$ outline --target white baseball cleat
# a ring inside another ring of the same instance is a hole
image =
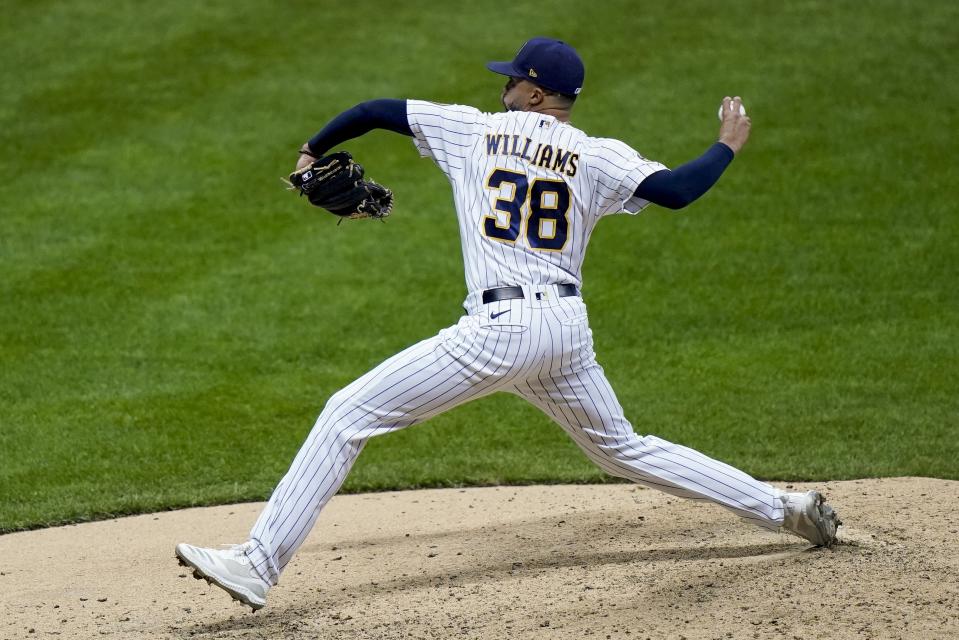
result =
[[[817,546],[830,547],[836,540],[837,528],[841,523],[835,511],[826,503],[822,494],[817,491],[809,491],[805,493],[780,493],[780,500],[784,503],[785,513],[783,528],[787,531],[805,539]]]
[[[236,600],[252,608],[253,612],[265,606],[267,590],[271,587],[259,577],[253,568],[247,553],[252,541],[241,545],[232,545],[227,548],[218,550],[198,547],[183,543],[176,545],[175,554],[181,565],[193,568],[193,576],[197,579],[205,579],[208,583],[218,586],[227,592]]]

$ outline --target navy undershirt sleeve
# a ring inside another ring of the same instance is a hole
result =
[[[671,209],[680,209],[695,201],[713,186],[734,157],[732,149],[722,142],[718,142],[713,145],[701,156],[672,170],[661,170],[645,178],[635,191],[635,196]]]
[[[339,115],[331,121],[318,133],[309,140],[308,144],[313,156],[320,157],[330,149],[343,142],[360,136],[374,129],[385,129],[409,136],[414,136],[407,119],[407,101],[398,99],[379,99],[361,103]]]

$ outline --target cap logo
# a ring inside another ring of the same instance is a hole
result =
[[[534,68],[530,68],[528,74],[531,77],[538,77],[538,75]]]

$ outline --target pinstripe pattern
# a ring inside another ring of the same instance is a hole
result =
[[[500,390],[524,397],[557,422],[593,462],[608,473],[685,498],[712,501],[761,526],[775,529],[783,522],[783,509],[776,490],[738,470],[695,451],[652,436],[640,437],[634,432],[595,357],[585,304],[580,297],[559,298],[556,283],[581,284],[581,268],[591,231],[602,216],[623,211],[637,213],[649,203],[632,196],[642,179],[664,166],[648,161],[622,142],[589,137],[574,127],[535,113],[484,114],[470,107],[442,105],[410,100],[407,107],[417,149],[437,163],[451,181],[461,234],[467,284],[466,313],[457,324],[395,355],[332,396],[251,531],[250,560],[262,578],[273,585],[312,528],[323,507],[337,491],[369,438],[411,426],[463,403]],[[502,195],[486,187],[486,179],[495,168],[526,172],[528,178],[563,179],[571,193],[567,242],[560,251],[541,251],[529,245],[521,234],[514,243],[487,238],[480,225]],[[524,149],[546,145],[579,155],[579,166],[573,175],[538,166],[515,154],[490,154],[485,141],[488,134],[508,136],[511,150],[521,139]],[[511,284],[523,287],[524,298],[482,304],[482,290]]]
[[[580,130],[551,116],[529,112],[484,113],[472,107],[408,100],[408,115],[416,146],[422,155],[433,159],[453,184],[455,210],[458,216],[468,292],[521,283],[542,284],[565,282],[582,285],[581,270],[589,237],[601,216],[625,211],[636,214],[650,203],[632,195],[645,177],[665,168],[662,164],[647,160],[627,145],[616,140],[590,137]],[[481,231],[482,220],[493,211],[493,201],[497,196],[484,184],[490,173],[498,168],[525,173],[530,182],[538,178],[551,180],[562,179],[568,186],[573,199],[569,215],[569,238],[562,252],[538,251],[530,247],[522,236],[514,244],[488,238]],[[487,135],[529,140],[528,149],[533,150],[545,145],[579,155],[580,166],[573,176],[544,167],[512,154],[489,154],[485,145]]]

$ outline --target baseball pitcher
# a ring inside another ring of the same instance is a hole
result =
[[[364,178],[364,171],[346,151],[325,155],[337,145],[377,128],[411,137],[420,154],[433,160],[450,181],[464,255],[467,292],[459,322],[393,356],[332,396],[243,544],[220,550],[177,544],[176,555],[184,565],[255,610],[264,606],[267,594],[307,536],[326,503],[336,493],[369,438],[413,425],[471,400],[503,391],[525,398],[558,423],[593,462],[608,473],[680,497],[713,502],[762,527],[790,531],[821,547],[834,543],[839,520],[819,492],[786,493],[692,449],[634,431],[595,357],[587,308],[581,295],[583,261],[594,226],[605,216],[623,212],[637,214],[651,203],[678,210],[702,196],[718,179],[749,138],[750,122],[739,98],[723,98],[718,141],[697,158],[671,171],[618,140],[592,137],[569,122],[584,84],[584,64],[569,43],[538,37],[526,42],[512,61],[488,63],[487,68],[508,78],[502,93],[503,113],[486,113],[472,107],[415,100],[370,100],[339,115],[302,147],[290,187],[342,218],[383,218],[393,210],[392,192]]]

